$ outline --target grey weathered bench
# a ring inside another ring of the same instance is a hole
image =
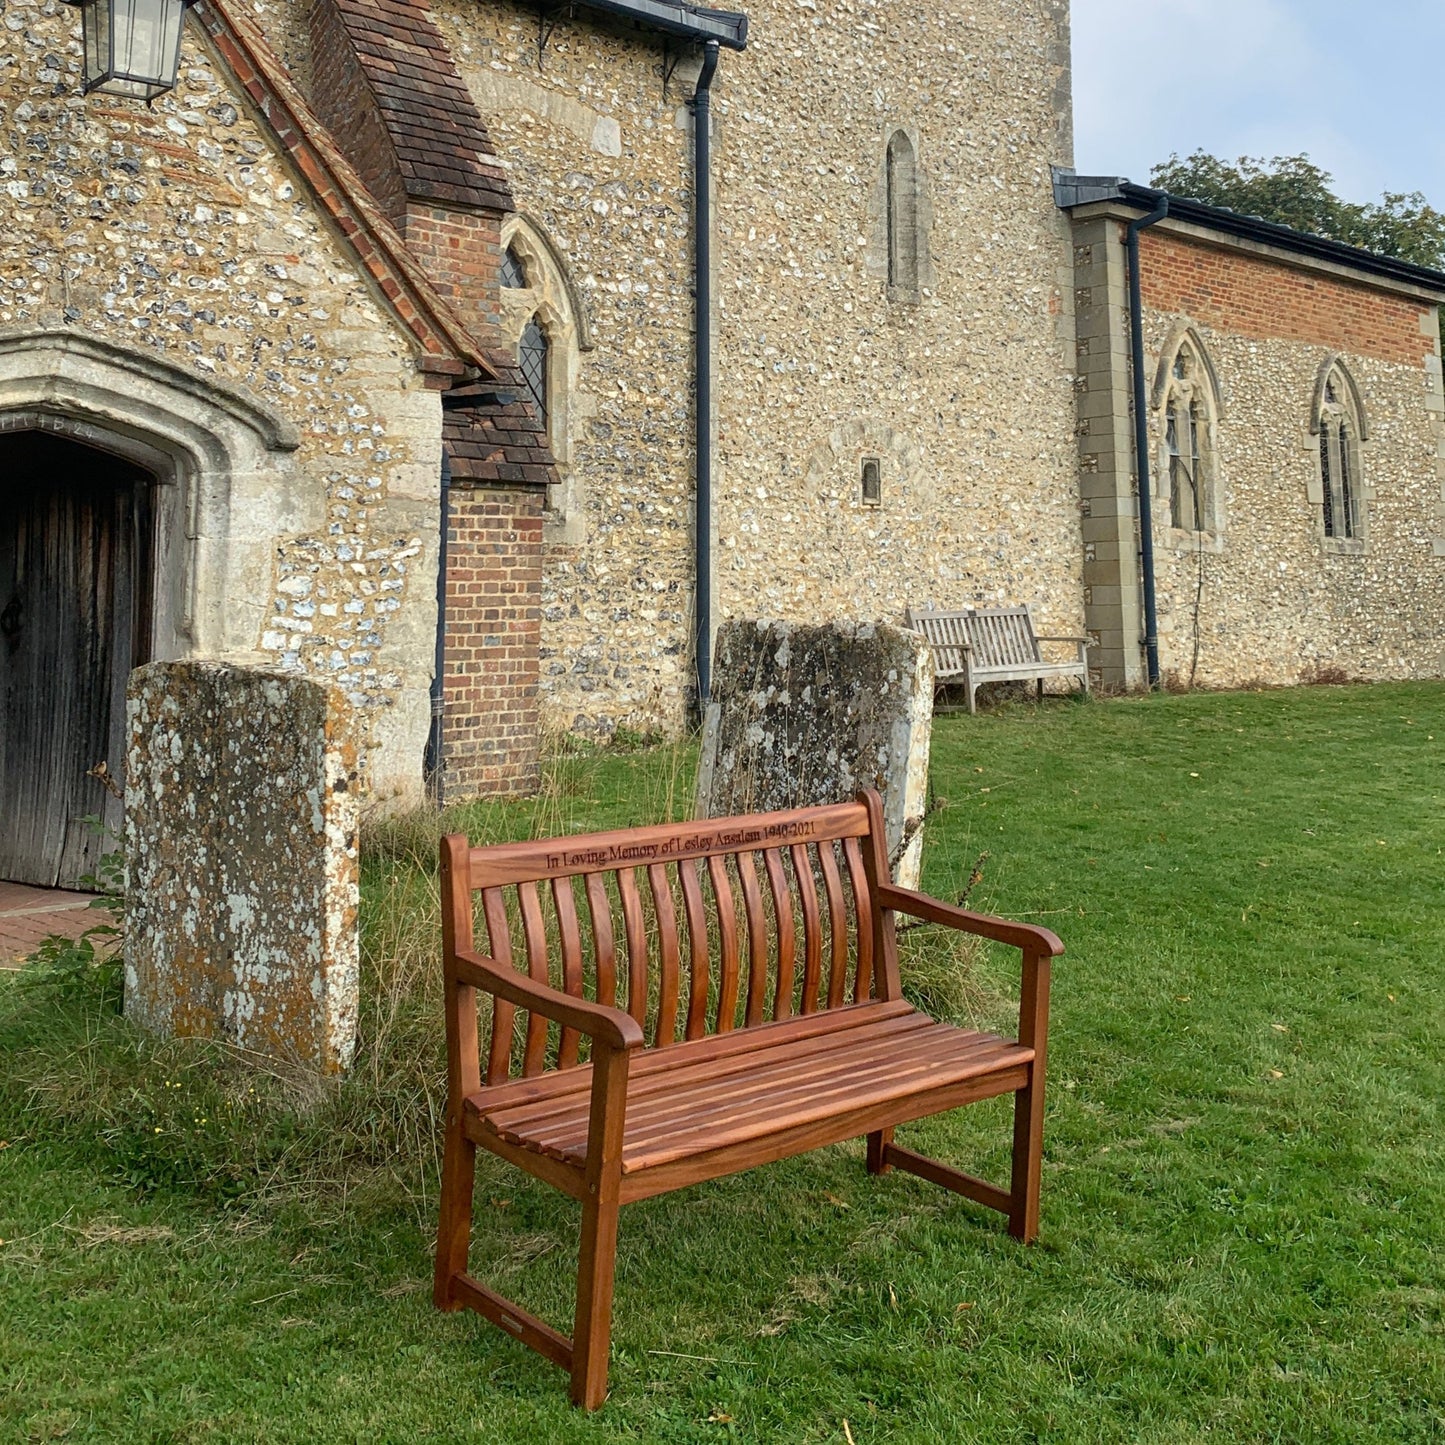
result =
[[[936,688],[960,681],[966,686],[969,713],[976,712],[976,691],[982,683],[1037,679],[1040,698],[1045,680],[1055,677],[1077,679],[1085,692],[1089,692],[1088,639],[1079,636],[1049,637],[1036,635],[1028,606],[994,608],[973,608],[954,611],[908,610],[908,628],[922,634],[930,644],[934,662]],[[1069,662],[1048,662],[1042,658],[1040,643],[1069,643],[1077,646],[1077,658]]]

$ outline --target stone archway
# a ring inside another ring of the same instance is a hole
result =
[[[77,332],[0,332],[0,431],[56,432],[134,462],[156,477],[152,655],[157,658],[224,657],[255,662],[272,572],[271,544],[275,536],[312,531],[324,521],[324,500],[318,489],[308,493],[292,463],[300,439],[293,424],[241,388],[189,371],[164,359]]]
[[[0,805],[10,820],[0,831],[0,877],[71,886],[95,867],[101,840],[80,821],[93,814],[118,827],[119,804],[84,771],[103,760],[119,781],[123,776],[124,683],[131,666],[152,659],[213,658],[259,662],[258,642],[271,589],[274,535],[318,526],[323,502],[306,496],[292,463],[299,440],[291,424],[238,388],[187,371],[164,360],[77,332],[0,332],[0,592],[6,626],[0,662]]]

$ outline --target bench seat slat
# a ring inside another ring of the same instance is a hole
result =
[[[478,1096],[477,1108],[500,1134],[523,1126],[535,1133],[566,1123],[574,1117],[585,1117],[589,1111],[586,1079],[570,1081],[566,1091],[556,1091],[544,1098],[488,1105]],[[695,1092],[702,1084],[728,1089],[730,1098],[736,1090],[730,1080],[745,1076],[776,1052],[778,1044],[770,1050],[729,1052],[679,1061],[686,1074],[686,1085]],[[642,1071],[629,1082],[629,1108],[671,1095],[679,1086],[675,1072]],[[916,1010],[869,1022],[866,1029],[874,1043],[882,1037],[893,1043],[932,1022]],[[809,1037],[790,1040],[786,1046],[794,1058],[826,1053],[838,1046],[832,1031],[818,1031]]]
[[[699,1182],[714,1179],[825,1146],[941,1113],[973,1102],[1025,1088],[1033,1063],[1021,1064],[938,1085],[895,1099],[854,1104],[842,1111],[739,1143],[694,1154],[624,1176],[622,1180],[622,1198],[629,1203]],[[986,1203],[992,1203],[981,1192],[963,1187],[958,1191]],[[560,1169],[566,1167],[534,1154],[538,1161]]]
[[[907,1013],[836,1032],[824,1030],[805,1053],[796,1042],[775,1041],[772,1046],[691,1068],[685,1058],[696,1046],[683,1044],[663,1054],[675,1063],[666,1078],[645,1089],[645,1074],[630,1086],[622,1153],[624,1175],[822,1120],[842,1111],[884,1104],[945,1085],[1027,1065],[1034,1051],[1010,1040],[935,1023],[924,1014]],[[567,1071],[568,1093],[506,1109],[488,1108],[490,1090],[468,1100],[482,1127],[508,1142],[578,1167],[586,1161],[590,1068]]]
[[[789,1049],[786,1059],[763,1056],[748,1067],[732,1067],[709,1077],[695,1077],[690,1071],[669,1081],[669,1087],[636,1097],[629,1090],[625,1156],[674,1135],[708,1135],[709,1147],[718,1142],[712,1131],[758,1111],[770,1118],[785,1116],[794,1106],[850,1097],[855,1090],[866,1092],[869,1081],[884,1071],[905,1075],[924,1071],[964,1049],[997,1042],[985,1034],[966,1040],[943,1040],[930,1032],[926,1019],[910,1030],[895,1028],[889,1036],[851,1040],[840,1059],[836,1048]],[[489,1125],[509,1141],[574,1161],[585,1157],[587,1111],[575,1109],[576,1095],[568,1100],[556,1100],[489,1118]]]
[[[889,1001],[871,1000],[866,1003],[762,1025],[755,1029],[688,1040],[689,1049],[643,1050],[632,1061],[629,1084],[636,1086],[640,1080],[685,1066],[691,1067],[707,1059],[747,1053],[785,1042],[806,1039],[816,1034],[862,1026],[880,1020],[919,1012],[905,1000]],[[583,1074],[554,1072],[529,1079],[517,1078],[485,1088],[466,1099],[469,1110],[490,1113],[516,1104],[572,1092]]]

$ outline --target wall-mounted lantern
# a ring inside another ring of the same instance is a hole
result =
[[[150,102],[176,85],[185,10],[196,0],[64,0],[81,11],[85,66],[84,94],[96,91]]]

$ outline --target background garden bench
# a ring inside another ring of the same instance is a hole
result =
[[[460,835],[442,840],[442,885],[449,1094],[434,1295],[440,1309],[472,1308],[571,1373],[573,1402],[595,1409],[605,1398],[618,1212],[620,1205],[866,1134],[868,1171],[880,1175],[895,1165],[1007,1214],[1012,1234],[1028,1242],[1037,1234],[1050,961],[1063,947],[1050,931],[971,913],[890,883],[880,799],[868,791],[856,803],[472,849]],[[574,1333],[570,1339],[487,1287],[467,1270],[476,1147],[485,1148],[581,1201],[583,1208]],[[1017,1040],[936,1023],[903,998],[894,931],[895,911],[1020,948],[1024,978]],[[895,1126],[1008,1091],[1016,1094],[1011,1182],[1006,1190],[892,1143]],[[490,1028],[482,1053],[476,991],[491,995]],[[479,890],[487,953],[473,946],[474,895]]]
[[[1089,640],[1081,636],[1036,636],[1028,606],[1011,607],[962,609],[957,611],[907,610],[908,628],[922,634],[932,647],[936,689],[961,681],[966,688],[969,713],[975,713],[978,686],[992,682],[1037,680],[1039,696],[1043,696],[1045,681],[1051,678],[1077,679],[1087,694],[1090,687],[1087,655]],[[1047,662],[1042,657],[1040,643],[1071,643],[1078,649],[1075,661]]]

